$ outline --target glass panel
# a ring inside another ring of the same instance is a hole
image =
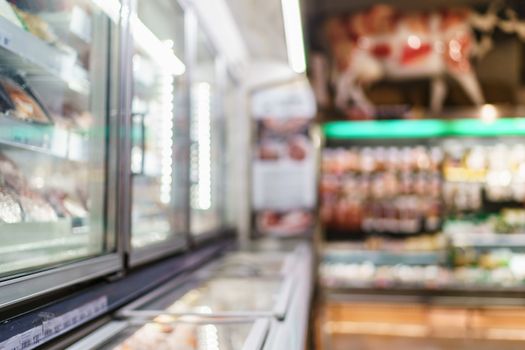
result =
[[[223,258],[214,262],[211,268],[214,275],[234,277],[254,277],[285,276],[289,271],[291,263],[292,255],[278,252],[272,253],[258,253],[243,251],[229,254]]]
[[[220,109],[221,98],[217,74],[217,62],[208,40],[203,31],[199,29],[197,37],[197,58],[191,90],[191,137],[192,141],[191,150],[191,231],[193,235],[198,235],[218,229],[222,226],[223,208],[222,200],[224,197],[221,192],[224,187],[222,183],[223,179],[222,175],[223,169],[222,159],[226,158],[223,145],[224,119]]]
[[[184,99],[181,76],[184,71],[184,64],[178,59],[184,55],[184,12],[176,2],[140,0],[137,9],[138,16],[131,22],[135,46],[133,61],[134,92],[132,104],[132,128],[133,142],[131,160],[131,168],[133,176],[132,241],[133,248],[141,248],[154,245],[177,238],[185,238],[181,234],[185,229],[184,191],[186,178],[182,169],[188,169],[184,162],[184,126],[185,122]]]
[[[234,137],[227,137],[227,135],[233,135],[239,128],[237,117],[239,109],[238,85],[225,73],[225,84],[223,98],[224,124],[223,139],[225,150],[222,157],[223,167],[223,181],[224,187],[223,192],[230,195],[224,195],[223,199],[224,203],[224,222],[227,227],[235,227],[238,213],[237,207],[239,202],[237,196],[235,195],[237,188],[236,178],[229,175],[228,169],[232,169],[235,165],[234,161],[238,155],[236,142],[238,140]]]
[[[49,266],[55,264],[98,255],[113,250],[105,236],[105,214],[107,138],[107,74],[110,45],[109,34],[110,21],[107,15],[89,2],[79,0],[17,1],[1,0],[0,6],[0,182],[0,278]]]
[[[155,323],[151,322],[141,326],[135,326],[127,328],[105,344],[97,349],[102,350],[119,350],[170,349],[198,350],[205,349],[238,350],[244,349],[251,330],[254,326],[254,322],[233,323],[223,324],[211,324],[173,323]],[[169,322],[164,315],[162,322]]]
[[[224,277],[220,276],[203,281],[195,280],[180,288],[171,289],[165,294],[139,307],[142,310],[166,310],[170,312],[179,313],[193,312],[207,314],[226,312],[271,312],[282,291],[284,278],[274,277],[247,278],[243,277]]]

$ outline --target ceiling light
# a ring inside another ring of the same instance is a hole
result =
[[[131,15],[131,26],[134,40],[141,49],[152,58],[161,66],[169,71],[172,75],[182,75],[185,71],[185,65],[174,53],[170,45],[170,41],[163,42],[140,20],[136,14]]]
[[[286,40],[287,49],[289,64],[293,71],[297,73],[304,73],[306,69],[303,35],[300,6],[299,1],[301,0],[281,0],[282,9]]]

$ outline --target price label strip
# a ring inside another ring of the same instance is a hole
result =
[[[41,325],[27,330],[0,343],[0,350],[26,350],[33,349],[49,340],[70,330],[76,326],[81,324],[89,320],[106,312],[108,308],[107,296],[103,296],[66,313],[43,321]]]

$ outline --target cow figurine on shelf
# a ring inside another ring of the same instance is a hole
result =
[[[335,86],[336,90],[335,103],[337,107],[344,111],[351,100],[365,115],[374,115],[374,106],[367,98],[363,90],[363,86],[382,80],[431,79],[431,95],[430,108],[435,113],[441,111],[447,90],[445,79],[447,76],[457,81],[475,105],[483,105],[484,99],[480,85],[470,60],[475,55],[480,56],[491,48],[491,39],[487,36],[477,43],[473,33],[473,27],[485,33],[491,33],[498,21],[496,6],[491,6],[486,14],[481,15],[465,8],[451,9],[440,11],[402,13],[387,5],[377,5],[349,16],[332,18],[326,22],[325,31],[330,49],[335,62]]]

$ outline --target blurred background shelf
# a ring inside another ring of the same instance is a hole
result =
[[[445,250],[429,251],[394,251],[380,250],[376,251],[372,250],[359,250],[337,249],[325,249],[323,252],[323,258],[325,262],[334,263],[348,263],[346,264],[369,262],[378,265],[395,265],[401,263],[408,265],[433,265],[445,263],[447,258],[447,254]]]
[[[521,248],[525,247],[525,233],[508,234],[490,233],[455,233],[449,235],[451,243],[454,247],[514,247]]]

